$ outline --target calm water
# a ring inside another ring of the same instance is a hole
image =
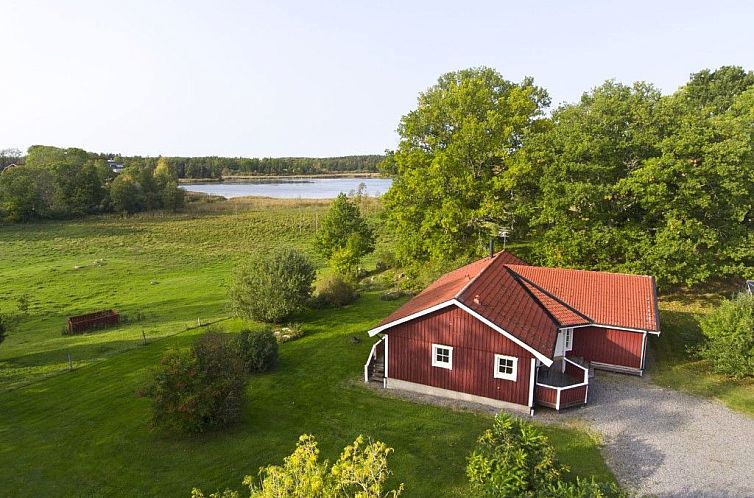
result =
[[[249,180],[217,183],[189,184],[181,185],[186,191],[198,192],[221,196],[228,198],[247,196],[260,196],[278,198],[328,199],[334,198],[340,193],[349,193],[358,189],[360,183],[366,185],[365,195],[374,197],[382,195],[388,190],[392,183],[392,179],[340,177],[342,178],[326,178],[283,180]]]

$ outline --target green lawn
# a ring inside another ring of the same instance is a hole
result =
[[[660,337],[650,337],[650,344],[655,360],[651,372],[653,381],[660,385],[686,391],[698,395],[719,400],[735,410],[754,416],[754,379],[742,380],[733,380],[712,372],[708,363],[693,357],[693,348],[699,345],[703,339],[698,323],[699,318],[712,310],[723,297],[728,297],[733,293],[732,289],[716,289],[707,293],[697,292],[679,292],[660,297],[661,333]]]
[[[199,318],[204,321],[225,317],[225,286],[234,263],[249,254],[285,243],[309,251],[313,230],[324,211],[322,204],[276,203],[253,205],[228,203],[221,209],[195,214],[101,218],[0,228],[0,274],[0,310],[17,315],[17,323],[0,349],[0,465],[3,469],[3,488],[18,496],[188,496],[193,485],[209,491],[228,486],[238,488],[244,474],[255,474],[260,466],[278,462],[293,450],[298,434],[314,433],[326,458],[335,459],[339,450],[360,433],[382,440],[396,449],[391,461],[396,481],[406,482],[406,497],[466,496],[464,462],[477,437],[491,422],[490,416],[423,405],[383,396],[360,385],[360,375],[371,344],[367,339],[353,345],[351,336],[366,338],[364,332],[401,303],[379,300],[379,292],[366,292],[356,304],[339,310],[315,310],[295,318],[304,325],[305,337],[281,346],[281,362],[276,372],[250,378],[248,407],[242,422],[231,430],[194,437],[166,435],[149,429],[149,401],[134,394],[167,348],[187,346],[203,329],[185,330]],[[594,440],[580,429],[545,427],[561,458],[575,473],[613,480]],[[70,338],[60,335],[66,315],[112,306],[132,317],[143,314],[145,319],[115,329]],[[18,295],[29,295],[30,307],[24,314],[17,310]],[[221,322],[223,327],[233,332],[245,325],[236,319]],[[65,373],[67,353],[72,353],[77,369]],[[140,345],[143,331],[150,340],[146,346]]]

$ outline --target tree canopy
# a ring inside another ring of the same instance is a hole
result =
[[[417,108],[402,117],[398,130],[401,138],[397,150],[388,155],[383,168],[395,174],[393,186],[384,196],[388,225],[397,235],[397,255],[403,262],[418,263],[467,257],[481,249],[490,234],[490,224],[504,225],[511,222],[511,205],[497,184],[498,177],[507,169],[526,136],[545,123],[542,113],[549,100],[547,93],[527,78],[520,83],[509,82],[491,68],[477,68],[448,73],[440,77],[437,83],[419,96]]]
[[[492,227],[508,226],[515,241],[531,242],[532,262],[560,266],[654,274],[661,285],[693,284],[715,278],[732,276],[754,269],[754,74],[737,67],[723,67],[714,71],[705,70],[691,75],[690,81],[671,95],[664,95],[650,84],[642,82],[626,85],[610,81],[584,94],[578,103],[560,105],[548,119],[542,115],[547,96],[527,79],[519,85],[507,82],[491,69],[473,69],[444,75],[435,86],[420,95],[417,109],[403,117],[399,129],[401,140],[397,150],[387,155],[382,167],[396,175],[394,186],[385,197],[387,221],[398,240],[398,257],[410,263],[468,258],[480,250]]]

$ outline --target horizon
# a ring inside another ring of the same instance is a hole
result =
[[[381,154],[397,145],[399,119],[416,106],[416,98],[448,71],[488,65],[513,82],[529,76],[550,94],[553,109],[563,102],[577,102],[582,94],[610,79],[626,84],[647,80],[667,95],[686,83],[691,73],[731,64],[752,70],[751,49],[754,45],[754,32],[748,26],[754,6],[723,1],[712,9],[704,2],[634,3],[629,11],[597,2],[581,2],[577,8],[552,2],[535,6],[505,5],[483,2],[461,7],[451,2],[426,2],[380,6],[332,2],[314,5],[302,2],[268,5],[227,2],[220,8],[200,2],[116,4],[78,1],[63,5],[45,1],[32,5],[13,1],[0,6],[7,27],[0,34],[9,76],[0,80],[0,103],[4,117],[0,122],[0,148],[27,148],[39,144],[130,156],[216,157],[291,157],[318,158]]]

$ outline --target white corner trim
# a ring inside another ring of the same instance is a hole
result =
[[[533,409],[534,405],[535,380],[536,370],[536,364],[537,360],[533,357],[531,360],[530,376],[529,395],[529,402],[528,406]]]
[[[389,352],[388,348],[389,344],[389,336],[385,334],[384,341],[385,344],[384,349],[384,377],[386,380],[389,376]]]
[[[453,360],[453,348],[454,347],[440,344],[432,344],[432,354],[431,363],[433,367],[437,367],[452,370]],[[449,351],[449,359],[448,363],[442,362],[437,361],[437,350],[442,348]]]
[[[455,303],[455,299],[451,299],[451,300],[443,302],[431,307],[412,314],[372,329],[368,331],[369,336],[372,337],[386,329],[410,321],[414,319],[444,308]]]
[[[454,304],[501,334],[516,344],[528,351],[548,367],[552,365],[553,360],[533,348],[481,315],[455,299],[450,302]]]
[[[516,382],[518,367],[518,358],[514,356],[505,355],[499,354],[494,354],[493,375],[494,378],[512,381]],[[501,359],[508,360],[512,360],[512,373],[508,374],[500,373],[499,368],[499,363]]]

